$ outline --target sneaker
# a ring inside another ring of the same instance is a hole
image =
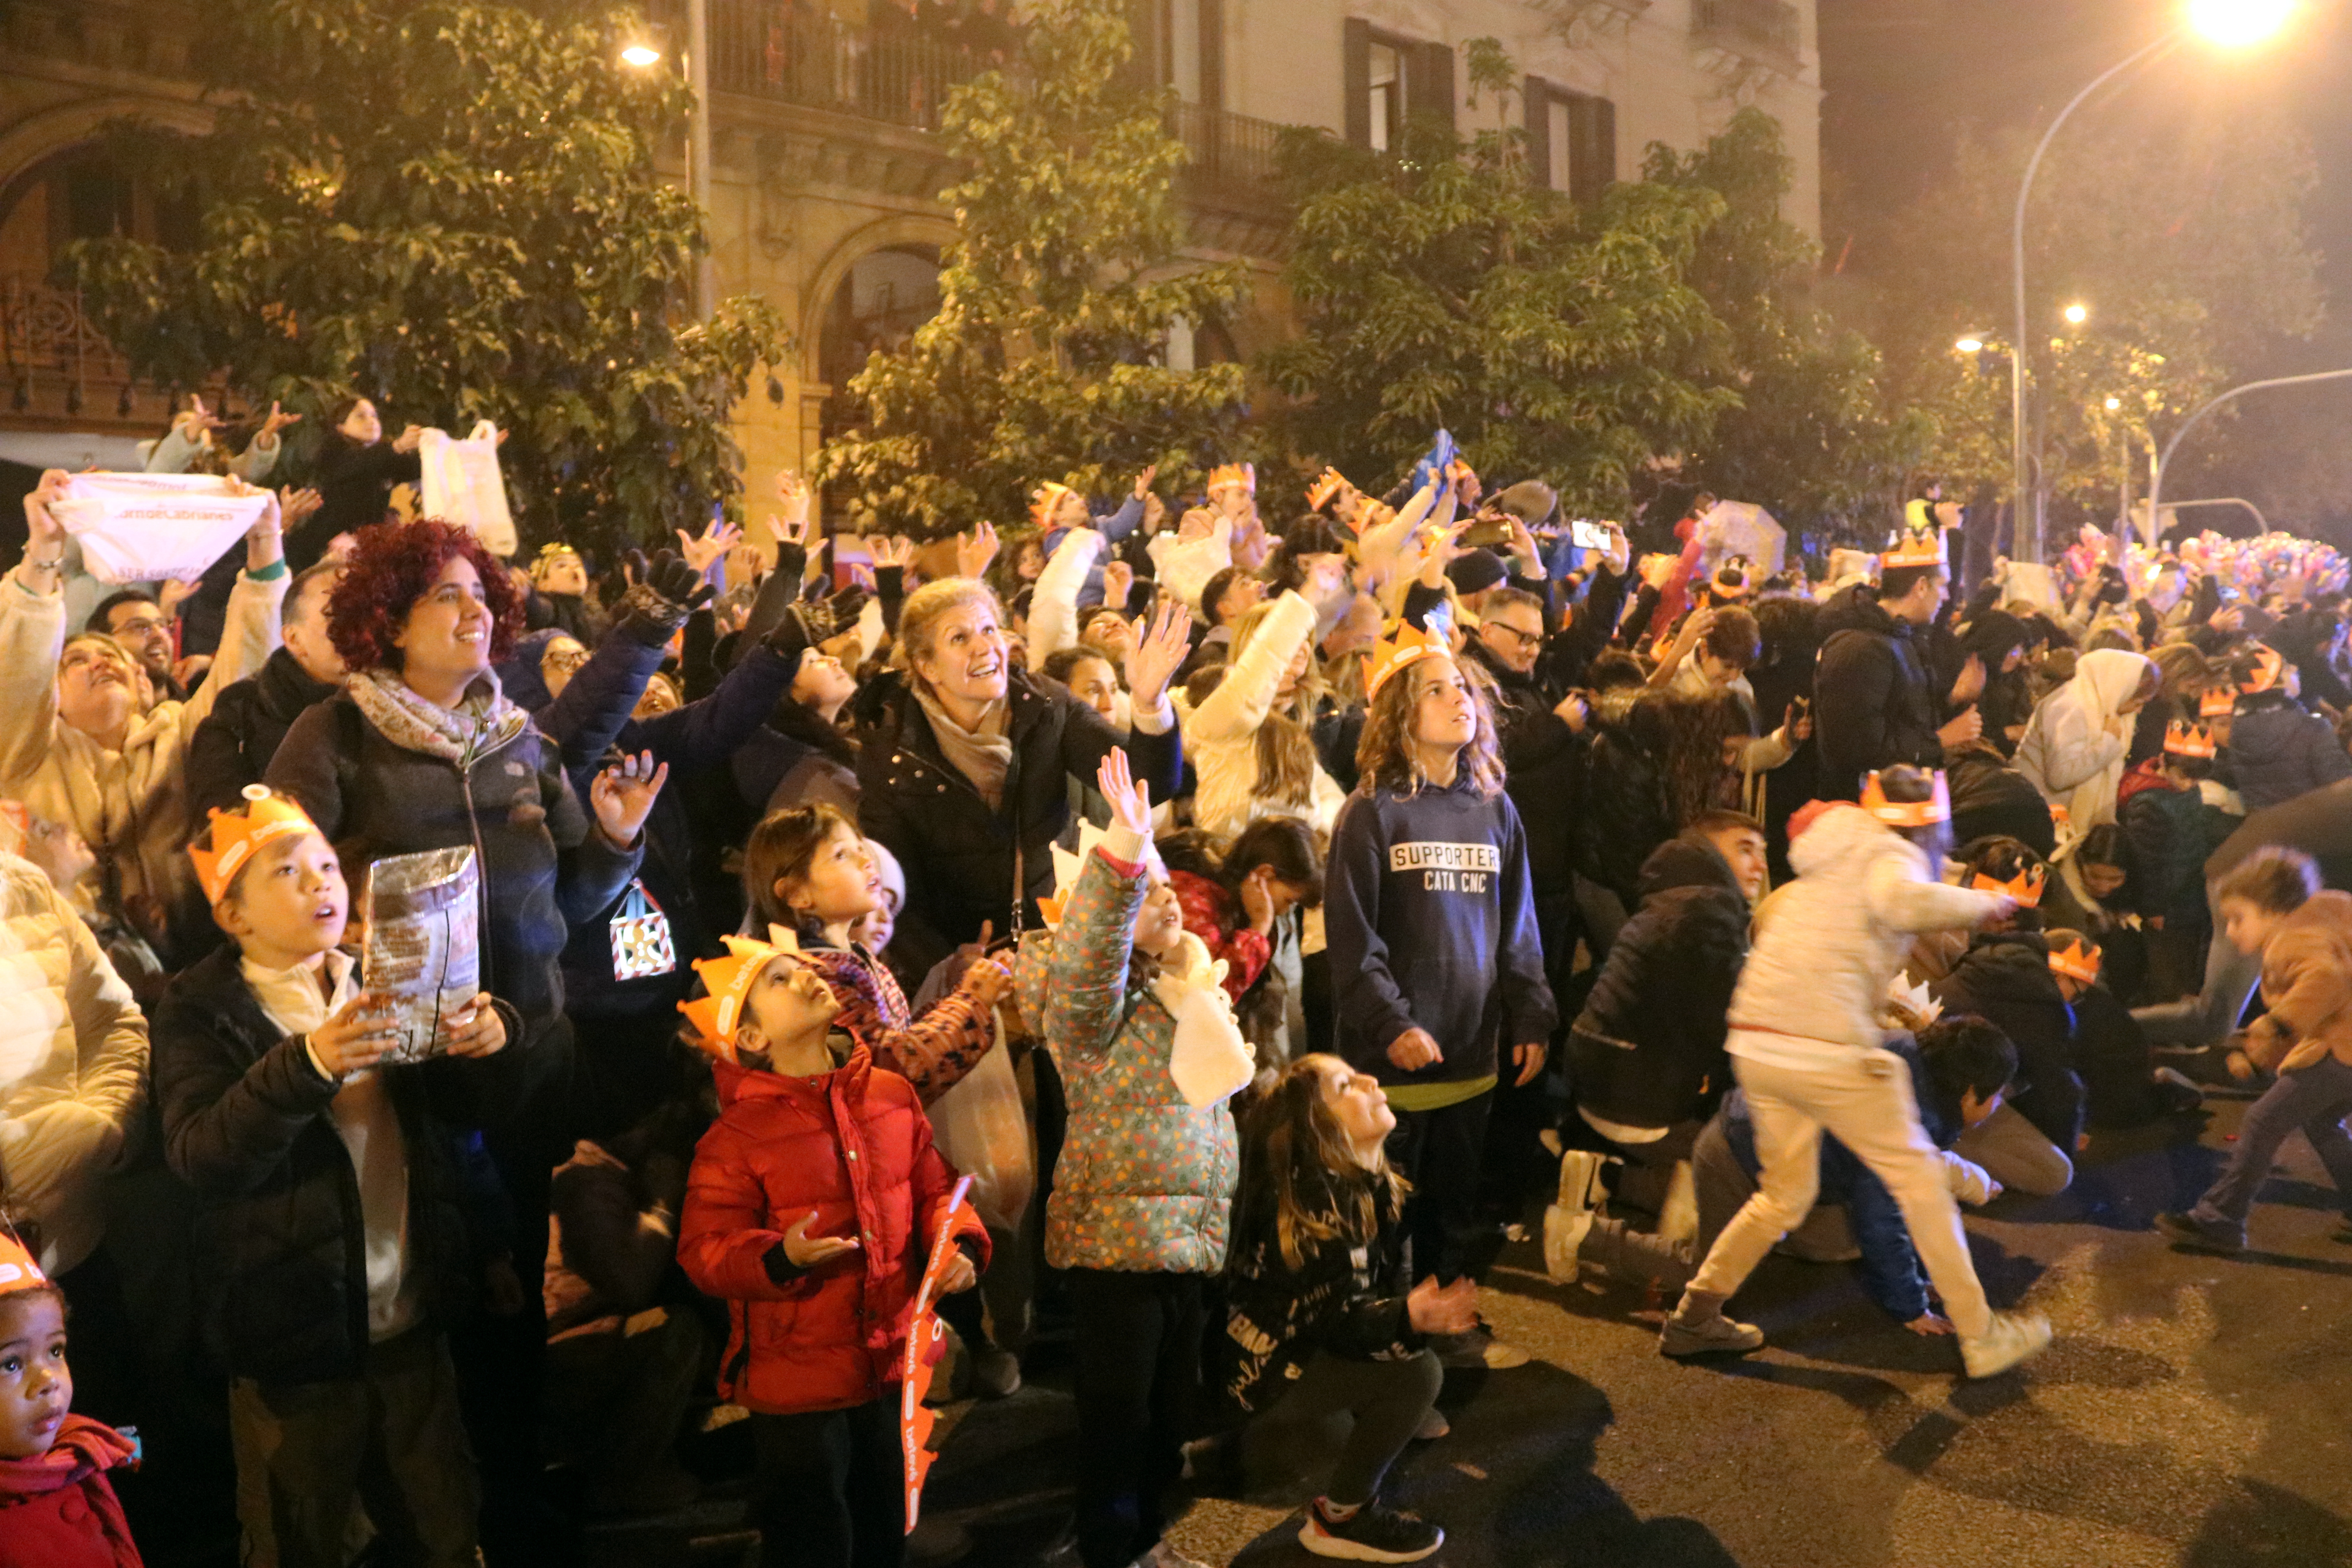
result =
[[[1544,1257],[1547,1274],[1558,1282],[1571,1283],[1579,1278],[1578,1251],[1591,1226],[1595,1209],[1606,1194],[1601,1177],[1607,1163],[1606,1157],[1590,1150],[1569,1150],[1562,1155],[1557,1201],[1547,1208],[1544,1223]]]
[[[1412,1439],[1418,1441],[1434,1441],[1448,1436],[1452,1430],[1449,1420],[1442,1411],[1433,1406],[1425,1415],[1412,1435]]]
[[[1299,1535],[1300,1544],[1311,1554],[1320,1557],[1369,1563],[1395,1563],[1417,1562],[1434,1554],[1444,1542],[1444,1530],[1410,1514],[1384,1508],[1376,1500],[1366,1503],[1346,1520],[1334,1522],[1325,1518],[1321,1500],[1310,1505]]]
[[[1685,1319],[1679,1307],[1663,1321],[1660,1341],[1660,1353],[1672,1357],[1717,1353],[1745,1353],[1762,1347],[1766,1339],[1760,1328],[1732,1320],[1719,1311],[1704,1320]]]
[[[2155,1228],[2176,1245],[2198,1249],[2224,1253],[2236,1253],[2243,1250],[2246,1245],[2244,1227],[2220,1221],[2207,1221],[2200,1218],[2192,1212],[2169,1212],[2157,1214],[2153,1222]]]
[[[2168,1066],[2156,1068],[2153,1074],[2156,1100],[2166,1114],[2179,1114],[2196,1110],[2203,1104],[2204,1090],[2186,1075]]]
[[[1995,1313],[1990,1331],[1982,1337],[1961,1337],[1960,1346],[1966,1375],[1972,1379],[1988,1378],[2011,1369],[2048,1347],[2053,1334],[2047,1319],[2039,1314]]]
[[[1017,1356],[1003,1348],[984,1342],[971,1358],[973,1391],[984,1399],[1002,1399],[1018,1392],[1023,1384],[1021,1366]]]

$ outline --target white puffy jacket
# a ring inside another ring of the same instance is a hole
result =
[[[0,853],[0,1193],[39,1222],[43,1238],[42,1265],[54,1274],[79,1264],[104,1235],[99,1177],[114,1163],[123,1148],[143,1096],[149,1055],[147,1024],[140,1009],[82,921],[38,868],[16,856]]]
[[[2035,708],[2016,752],[2016,767],[2050,802],[2068,807],[2072,834],[2078,836],[2101,824],[2116,820],[2117,791],[2134,727],[2131,718],[2119,712],[2155,666],[2145,656],[2123,649],[2098,649],[2081,655],[2074,676]]]
[[[1256,737],[1273,705],[1281,679],[1315,629],[1316,611],[1295,589],[1277,597],[1241,655],[1231,662],[1222,681],[1181,722],[1185,746],[1198,773],[1192,820],[1201,827],[1219,837],[1232,837],[1259,816],[1287,812],[1328,831],[1346,795],[1317,763],[1312,806],[1288,805],[1258,796]]]
[[[1842,805],[1825,811],[1790,845],[1790,858],[1797,879],[1778,890],[1759,916],[1759,931],[1734,994],[1728,1016],[1732,1029],[1759,1031],[1768,1037],[1759,1048],[1744,1050],[1736,1039],[1731,1051],[1796,1064],[1799,1058],[1879,1048],[1884,1038],[1879,1016],[1892,979],[1916,933],[1975,924],[2002,904],[2000,896],[1951,887],[1937,881],[1924,852],[1856,805]]]

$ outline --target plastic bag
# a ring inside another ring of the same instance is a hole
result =
[[[985,1224],[1000,1231],[1017,1230],[1035,1187],[1035,1163],[1027,1119],[1000,1019],[996,1043],[965,1078],[947,1090],[927,1107],[937,1147],[954,1170],[972,1178],[971,1204]]]
[[[1697,524],[1697,537],[1701,546],[1700,572],[1710,578],[1729,556],[1743,556],[1749,563],[1752,581],[1759,583],[1780,573],[1785,555],[1786,531],[1770,514],[1753,503],[1728,500],[1718,502]]]
[[[382,858],[370,865],[364,905],[367,916],[362,943],[363,989],[391,996],[401,1042],[383,1055],[385,1064],[413,1063],[441,1054],[448,1046],[446,1021],[478,994],[478,870],[471,846]]]
[[[476,533],[493,554],[510,559],[520,550],[499,463],[497,428],[485,419],[463,440],[435,428],[425,431],[419,449],[422,477],[421,498],[423,515],[462,524]]]
[[[198,579],[248,531],[273,500],[267,490],[235,491],[226,477],[193,475],[87,473],[71,476],[52,511],[57,521],[78,542],[90,574],[108,584]]]

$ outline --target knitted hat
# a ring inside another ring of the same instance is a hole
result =
[[[1507,570],[1503,561],[1492,552],[1483,549],[1472,549],[1459,555],[1446,568],[1446,576],[1459,594],[1473,594],[1496,586],[1507,578]]]

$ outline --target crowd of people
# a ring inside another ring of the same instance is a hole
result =
[[[726,524],[610,562],[560,541],[506,561],[459,523],[390,510],[420,441],[357,398],[331,410],[310,487],[271,492],[246,539],[199,581],[106,584],[86,571],[52,472],[25,501],[29,544],[0,587],[0,1563],[326,1564],[569,1562],[584,1520],[680,1508],[711,1485],[742,1488],[766,1563],[882,1565],[912,1552],[898,1388],[919,1295],[953,1329],[943,1395],[1004,1398],[1049,1345],[1076,1400],[1075,1517],[1060,1561],[1182,1568],[1163,1531],[1180,1500],[1315,1481],[1297,1537],[1317,1556],[1418,1562],[1444,1531],[1391,1504],[1387,1477],[1447,1435],[1445,1371],[1527,1362],[1480,1317],[1477,1282],[1538,1208],[1544,1264],[1662,1285],[1665,1355],[1742,1354],[1766,1336],[1726,1310],[1769,1251],[1858,1263],[1871,1298],[1982,1378],[2047,1345],[2046,1321],[1987,1300],[1959,1206],[2063,1191],[2095,1132],[2180,1114],[2232,1079],[2265,1083],[2212,1191],[2158,1226],[2178,1244],[2233,1251],[2277,1146],[2300,1129],[2352,1201],[2352,771],[2344,563],[2318,549],[2102,550],[1956,584],[1945,543],[1958,511],[1927,491],[1876,554],[1748,559],[1696,499],[1651,554],[1527,480],[1490,492],[1444,442],[1384,496],[1328,470],[1297,493],[1229,463],[1180,498],[1147,468],[1111,504],[1047,481],[1005,550],[988,523],[936,544],[823,531],[809,487],[782,474],[769,550]],[[397,920],[371,870],[437,851],[469,867],[478,975],[424,1015],[384,969]],[[151,449],[150,468],[279,479],[277,408],[240,444],[198,403]]]

